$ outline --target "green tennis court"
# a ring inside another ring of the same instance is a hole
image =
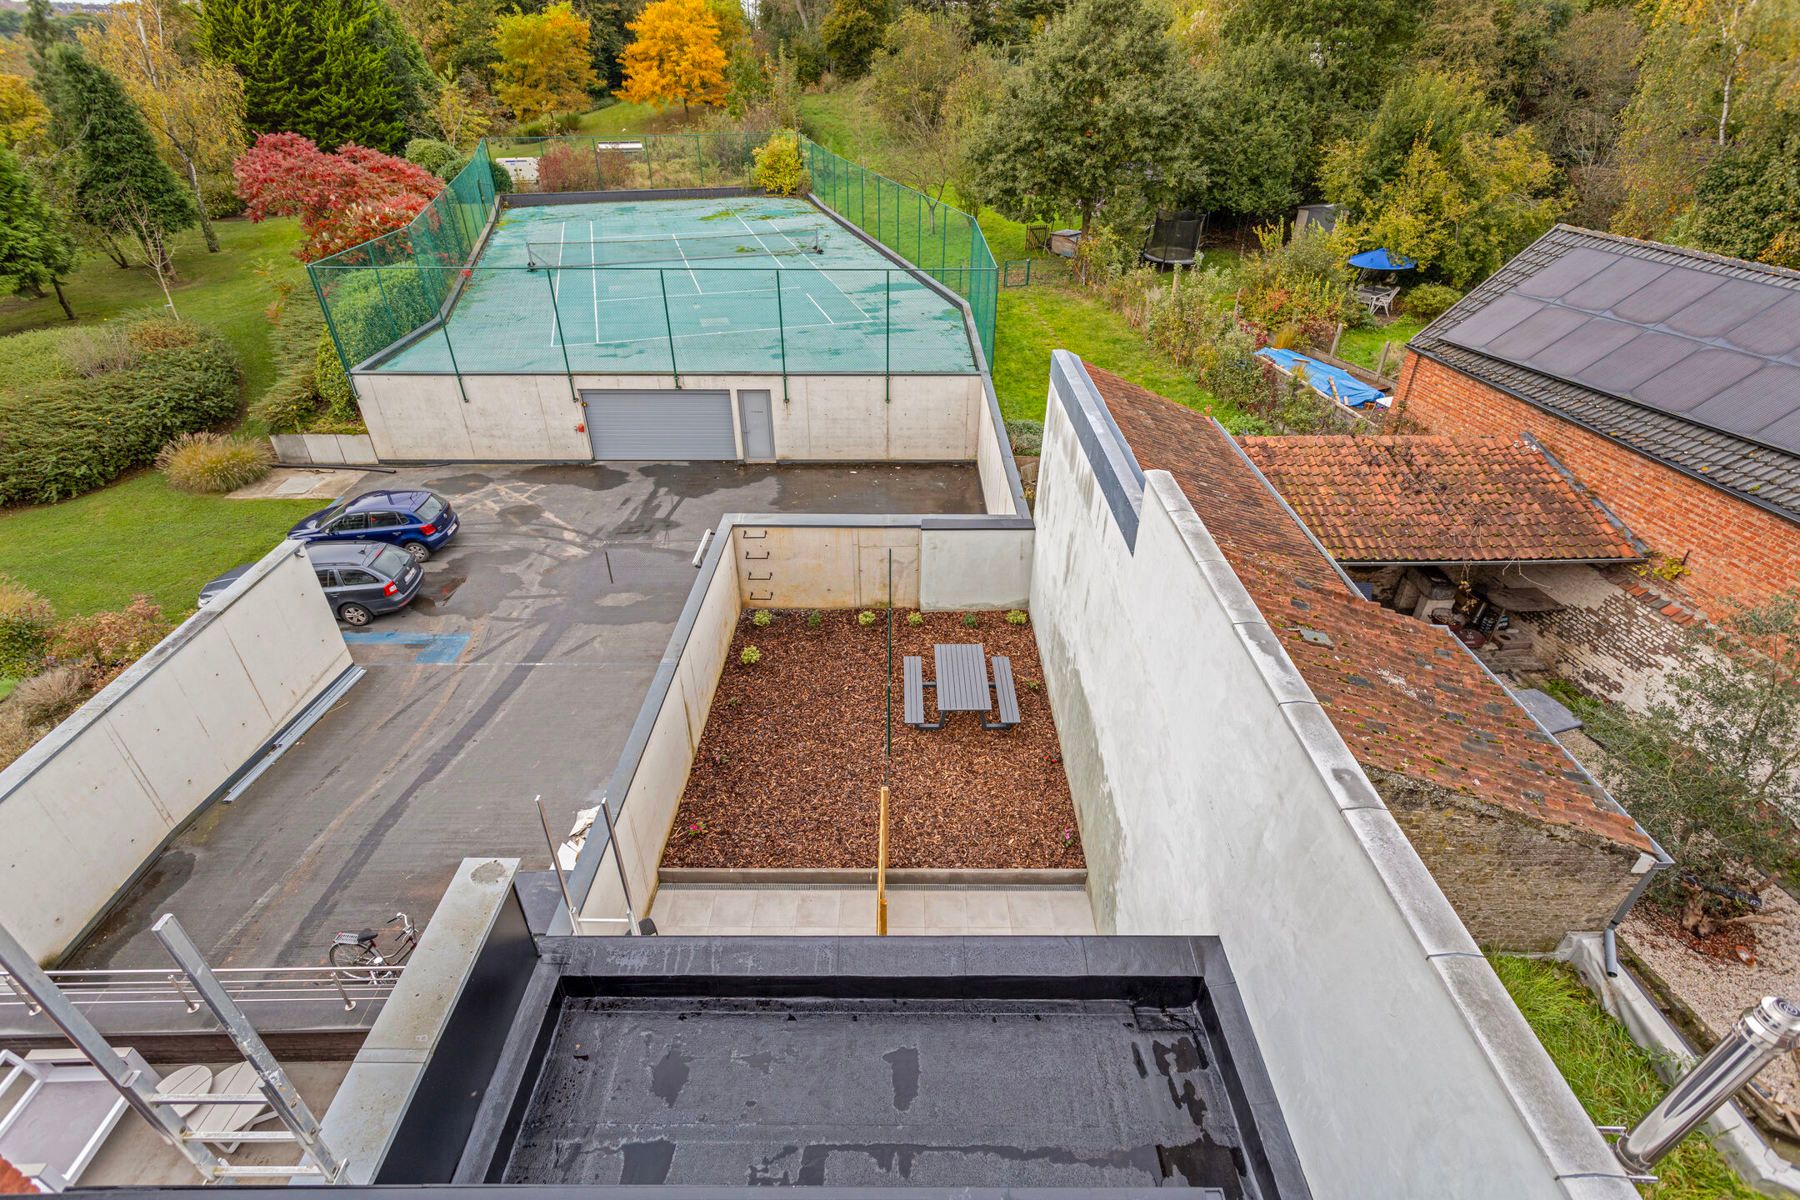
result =
[[[477,263],[467,273],[445,324],[432,326],[379,361],[376,370],[396,372],[611,373],[973,373],[976,368],[961,310],[920,279],[802,200],[750,197],[574,203],[504,209]]]

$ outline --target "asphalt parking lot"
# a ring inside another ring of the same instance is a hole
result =
[[[606,783],[695,576],[691,561],[703,533],[728,512],[975,512],[982,506],[973,466],[790,467],[666,464],[417,468],[367,476],[346,491],[424,485],[450,498],[462,521],[458,538],[427,563],[427,579],[411,608],[349,634],[353,657],[368,673],[309,733],[232,805],[214,805],[176,838],[102,924],[62,965],[82,968],[167,966],[167,957],[147,929],[163,912],[174,912],[214,965],[301,965],[323,961],[334,931],[377,925],[400,909],[424,923],[459,860],[475,854],[519,855],[529,870],[548,867],[548,852],[532,798],[541,795],[559,836]]]

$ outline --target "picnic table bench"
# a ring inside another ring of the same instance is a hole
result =
[[[928,681],[923,678],[923,658],[909,655],[903,659],[903,718],[908,725],[921,730],[941,729],[948,713],[965,711],[979,713],[983,728],[997,730],[1011,728],[1020,722],[1020,711],[1008,656],[992,656],[993,682],[990,686],[984,645],[978,644],[938,644],[934,646],[935,679]],[[924,690],[934,690],[938,713],[936,721],[925,721]],[[991,722],[986,714],[997,704],[1000,720]]]

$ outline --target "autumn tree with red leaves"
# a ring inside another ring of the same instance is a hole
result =
[[[329,154],[320,150],[312,140],[295,133],[260,134],[251,149],[239,156],[233,168],[239,195],[252,222],[275,216],[298,216],[306,239],[295,256],[307,262],[341,251],[405,225],[442,189],[444,183],[416,164],[350,143]]]

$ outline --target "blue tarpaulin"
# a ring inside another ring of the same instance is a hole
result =
[[[1387,395],[1378,389],[1362,382],[1346,371],[1293,351],[1268,348],[1256,351],[1257,356],[1268,360],[1286,372],[1303,371],[1306,383],[1319,393],[1355,409],[1371,402],[1385,408],[1389,402]]]
[[[1416,260],[1400,257],[1395,259],[1385,247],[1352,255],[1347,261],[1350,266],[1361,269],[1381,271],[1409,270],[1416,266]]]

